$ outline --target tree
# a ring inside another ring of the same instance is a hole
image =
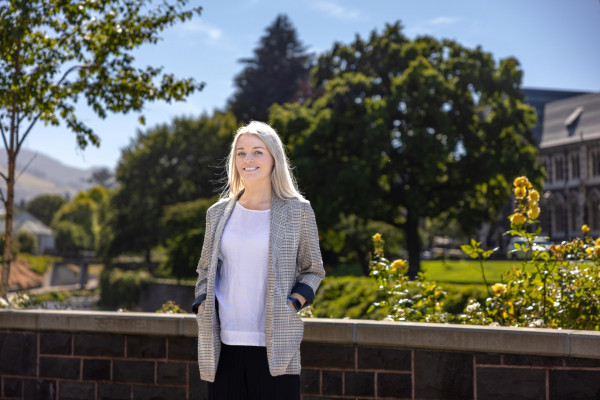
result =
[[[254,120],[266,121],[268,117],[268,109],[273,103],[282,104],[286,102],[298,100],[298,96],[306,96],[305,84],[308,79],[312,58],[299,40],[295,29],[286,15],[279,15],[273,23],[266,30],[266,34],[261,38],[259,47],[254,50],[254,57],[240,60],[245,66],[241,73],[235,77],[236,90],[229,102],[228,108],[234,113],[239,120],[247,122]]]
[[[37,122],[41,121],[45,124],[58,125],[62,122],[75,134],[78,146],[83,149],[90,143],[98,147],[100,140],[93,130],[77,117],[75,105],[79,98],[84,98],[88,106],[102,119],[112,112],[140,111],[148,100],[183,100],[186,96],[203,86],[192,79],[179,79],[157,67],[138,68],[134,64],[133,50],[145,44],[155,44],[159,39],[158,33],[175,23],[188,20],[200,12],[200,7],[186,8],[188,0],[166,0],[158,3],[153,0],[130,1],[122,0],[88,1],[60,0],[10,0],[0,7],[0,129],[8,157],[8,167],[2,177],[6,183],[6,192],[0,192],[6,211],[6,231],[0,296],[5,296],[12,259],[11,255],[15,173],[16,160],[23,143]]]
[[[146,261],[150,263],[150,250],[160,244],[164,244],[165,237],[161,220],[165,206],[198,199],[213,197],[222,184],[222,169],[216,167],[222,165],[234,133],[237,128],[237,122],[233,114],[216,112],[213,116],[205,115],[199,118],[177,118],[169,125],[162,125],[152,128],[145,132],[140,132],[128,147],[123,150],[116,172],[118,187],[112,201],[112,224],[114,236],[108,249],[108,256],[114,256],[126,252],[145,253]]]
[[[485,221],[492,221],[510,197],[512,177],[525,174],[539,181],[542,176],[530,130],[535,125],[535,111],[524,103],[520,88],[522,72],[515,58],[507,58],[496,64],[491,55],[480,48],[468,49],[453,41],[422,37],[410,41],[402,34],[400,22],[386,27],[381,34],[374,31],[367,41],[359,37],[350,45],[335,44],[333,49],[320,57],[313,72],[313,84],[325,91],[320,98],[303,105],[272,106],[271,119],[290,145],[297,166],[300,183],[315,206],[320,223],[326,228],[338,221],[340,212],[388,222],[405,230],[410,266],[409,275],[414,278],[420,269],[421,241],[418,230],[422,219],[447,213],[457,220],[467,234]]]
[[[63,197],[56,195],[41,195],[29,201],[25,206],[25,210],[37,218],[46,225],[50,225],[55,214],[61,207],[61,206],[67,202]]]
[[[206,213],[209,207],[216,202],[217,198],[210,198],[206,199],[199,199],[194,201],[179,203],[165,207],[162,222],[167,240],[167,258],[162,266],[169,271],[169,273],[179,279],[187,277],[192,277],[196,276],[196,267],[200,256],[201,248],[199,244],[203,243],[205,231],[205,219]]]
[[[101,168],[93,171],[91,177],[87,181],[92,184],[99,185],[103,187],[108,188],[112,187],[114,183],[114,174],[107,168]]]

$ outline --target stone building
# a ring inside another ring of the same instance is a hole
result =
[[[539,143],[539,153],[540,161],[547,173],[543,196],[540,203],[542,210],[541,218],[543,233],[556,242],[581,235],[581,224],[587,224],[591,228],[590,234],[596,237],[600,236],[600,92],[585,94],[546,103],[543,111],[541,139]]]

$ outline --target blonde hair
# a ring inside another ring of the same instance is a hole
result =
[[[226,161],[227,183],[220,197],[225,198],[235,197],[244,189],[244,185],[240,175],[236,168],[235,161],[237,142],[241,135],[247,134],[256,136],[262,140],[273,157],[274,165],[271,175],[271,181],[272,189],[279,198],[284,199],[289,199],[293,198],[304,199],[299,191],[281,140],[276,131],[266,123],[257,121],[252,121],[248,124],[243,126],[238,129],[232,143],[230,152]]]

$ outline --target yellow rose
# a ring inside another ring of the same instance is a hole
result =
[[[523,186],[516,186],[514,190],[515,196],[517,199],[521,199],[525,197],[526,193],[526,188]]]
[[[588,225],[587,224],[583,224],[585,225],[582,225],[581,230],[583,234],[583,235],[587,235],[589,233],[590,229]]]
[[[376,234],[372,236],[373,241],[376,242],[380,242],[382,240],[381,235],[380,233],[376,233]]]
[[[526,218],[522,213],[518,212],[517,212],[510,217],[511,223],[517,225],[522,225],[526,220]]]
[[[564,251],[564,249],[562,245],[552,245],[550,249],[552,253],[557,254],[562,254]]]
[[[600,238],[597,238],[595,242],[596,246],[600,246]]]
[[[523,186],[527,188],[531,188],[532,186],[527,177],[526,176],[522,176],[516,178],[513,183],[515,187],[521,187]]]
[[[404,270],[407,266],[406,262],[405,261],[401,259],[397,259],[391,263],[391,267],[394,269],[399,270]]]
[[[527,213],[528,217],[532,219],[535,219],[539,216],[540,212],[540,207],[536,205],[530,208]]]
[[[494,295],[495,296],[499,296],[506,292],[506,285],[501,283],[497,283],[492,286],[492,291]]]
[[[531,189],[529,192],[529,197],[530,201],[538,203],[540,197],[538,191],[534,189]]]

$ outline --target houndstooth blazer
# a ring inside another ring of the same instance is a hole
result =
[[[305,307],[314,300],[316,290],[325,275],[318,240],[318,234],[314,213],[308,201],[297,199],[282,200],[273,193],[272,197],[268,270],[266,292],[265,319],[266,347],[270,372],[272,376],[287,374],[300,374],[300,344],[303,334],[303,323],[300,317],[287,303],[287,296],[294,292],[301,293],[307,300]],[[221,237],[226,223],[241,192],[237,197],[222,200],[213,205],[207,212],[205,236],[201,256],[197,268],[198,276],[193,307],[197,310],[199,304],[204,303],[204,311],[197,314],[198,330],[198,360],[201,379],[213,382],[215,377],[221,349],[220,328],[215,297],[215,282],[220,262],[218,258]]]

